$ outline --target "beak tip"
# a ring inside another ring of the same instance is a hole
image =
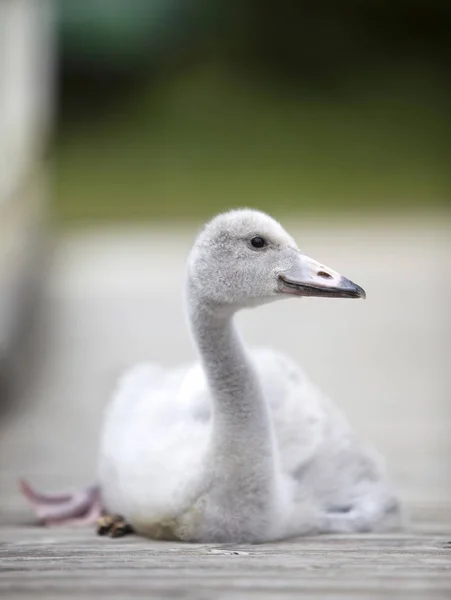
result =
[[[360,299],[366,299],[366,292],[362,287],[350,280],[345,277],[341,277],[341,286],[343,290],[347,290],[349,293],[349,297]]]

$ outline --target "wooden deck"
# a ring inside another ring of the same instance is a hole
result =
[[[388,598],[449,599],[451,590],[451,547],[445,547],[449,537],[437,531],[445,527],[445,522],[436,519],[421,532],[399,534],[313,537],[298,541],[256,546],[242,546],[187,545],[146,541],[135,537],[114,540],[96,537],[93,532],[62,530],[45,531],[31,527],[4,525],[1,530],[0,563],[0,594],[2,598],[114,598],[141,597],[193,599],[300,598]]]
[[[22,397],[13,412],[0,418],[0,597],[17,599],[124,598],[136,597],[205,600],[296,598],[405,598],[432,599],[451,598],[451,526],[449,460],[449,364],[451,332],[448,315],[451,272],[442,265],[451,248],[448,230],[442,225],[426,226],[423,222],[399,228],[356,227],[348,230],[299,228],[297,237],[308,253],[341,270],[368,289],[367,303],[288,302],[281,311],[276,305],[243,315],[240,324],[251,343],[269,343],[292,354],[341,406],[364,438],[372,441],[387,458],[390,474],[405,504],[411,509],[411,526],[405,532],[380,535],[324,536],[257,546],[188,545],[147,541],[134,536],[116,540],[101,538],[89,530],[43,529],[33,524],[16,487],[17,477],[28,476],[36,485],[57,490],[89,482],[94,478],[97,437],[102,411],[115,378],[125,365],[149,356],[173,364],[192,356],[180,304],[179,285],[190,236],[173,237],[163,232],[76,236],[62,241],[55,255],[47,288],[45,307],[37,333],[35,366],[31,373],[23,373]],[[303,346],[292,333],[297,322],[309,344]]]

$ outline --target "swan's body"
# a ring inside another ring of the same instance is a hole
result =
[[[300,254],[293,239],[269,216],[247,209],[217,216],[199,235],[188,262],[186,290],[189,323],[201,360],[193,366],[169,371],[153,364],[137,366],[124,376],[107,410],[100,446],[99,477],[103,506],[109,511],[123,515],[137,532],[155,538],[194,541],[267,541],[313,532],[370,531],[398,523],[398,504],[384,478],[378,459],[362,446],[339,411],[288,358],[269,350],[246,351],[232,320],[236,311],[293,294],[364,297],[363,290],[333,271]],[[253,247],[256,238],[266,244]]]
[[[100,481],[104,500],[109,511],[124,515],[137,531],[151,537],[174,538],[196,541],[257,541],[281,538],[309,532],[336,532],[367,531],[386,524],[384,517],[396,508],[396,502],[384,482],[375,458],[364,450],[343,416],[288,358],[274,352],[256,350],[250,355],[268,405],[274,433],[274,451],[273,512],[269,518],[259,512],[260,495],[254,493],[261,485],[251,457],[247,459],[238,434],[227,449],[238,463],[245,462],[242,488],[235,488],[221,471],[221,465],[207,462],[209,443],[212,432],[212,401],[202,368],[198,363],[183,370],[166,371],[155,365],[139,365],[125,375],[107,412],[101,445]],[[243,422],[244,442],[248,443],[246,427]]]

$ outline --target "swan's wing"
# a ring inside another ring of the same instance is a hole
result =
[[[271,409],[277,440],[285,461],[298,463],[308,457],[323,437],[326,422],[330,417],[331,408],[327,400],[294,361],[282,354],[269,349],[256,349],[251,352],[251,357],[257,372],[266,399]],[[173,422],[180,420],[208,422],[211,417],[212,400],[202,367],[198,362],[175,369],[167,369],[152,363],[135,366],[126,373],[119,382],[112,404],[117,419],[121,420],[129,418],[137,409],[140,413],[149,411],[149,418],[153,413],[153,418],[165,416]]]
[[[291,472],[304,462],[309,459],[323,441],[332,421],[336,430],[344,431],[348,427],[344,418],[292,360],[281,353],[265,349],[257,349],[250,353],[261,383],[263,392],[270,406],[278,445],[285,470]],[[211,417],[212,401],[203,370],[199,362],[176,369],[166,369],[158,365],[149,363],[132,367],[120,380],[108,411],[121,426],[139,412],[140,419],[145,419],[148,427],[156,424],[160,427],[181,421],[207,424]]]
[[[343,446],[345,440],[353,437],[348,422],[340,411],[312,382],[293,360],[282,354],[269,349],[259,349],[251,351],[251,358],[254,363],[266,399],[270,407],[283,471],[292,474],[300,473],[303,467],[325,448],[334,450]],[[110,428],[113,421],[121,430],[131,420],[138,420],[149,433],[161,433],[179,424],[185,428],[208,425],[212,412],[212,401],[202,367],[199,362],[176,369],[167,369],[155,364],[145,364],[134,367],[125,374],[121,380],[106,415]]]
[[[253,351],[252,356],[262,385],[263,391],[270,406],[283,470],[292,474],[313,457],[323,443],[331,416],[331,408],[330,403],[293,360],[282,354],[269,349],[261,349]],[[345,427],[345,422],[340,425]]]
[[[148,427],[169,425],[182,421],[208,421],[210,414],[210,399],[204,375],[199,363],[187,365],[174,369],[167,369],[157,364],[151,363],[144,363],[135,366],[128,370],[119,380],[111,401],[106,410],[105,418],[109,421],[117,421],[122,428],[131,419],[136,419],[136,415],[146,422]]]
[[[197,490],[196,476],[203,474],[200,465],[208,438],[208,432],[202,410],[197,409],[202,395],[196,369],[192,375],[193,366],[174,370],[150,364],[144,364],[130,369],[121,379],[106,412],[100,439],[98,474],[104,501],[110,510],[132,514],[143,514],[166,515],[187,508],[185,504]]]
[[[271,407],[277,442],[283,471],[289,475],[295,483],[297,492],[302,497],[306,495],[332,510],[340,510],[354,504],[356,498],[368,497],[377,506],[391,506],[393,497],[386,483],[384,462],[377,452],[362,442],[353,430],[344,415],[335,404],[316,387],[291,359],[272,351],[261,351],[254,354],[261,381]]]

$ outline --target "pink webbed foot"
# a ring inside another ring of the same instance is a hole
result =
[[[34,490],[26,481],[22,480],[18,483],[22,492],[34,513],[42,524],[46,526],[69,526],[91,525],[95,524],[101,515],[102,511],[100,496],[100,490],[98,486],[94,485],[73,493],[47,495]]]

